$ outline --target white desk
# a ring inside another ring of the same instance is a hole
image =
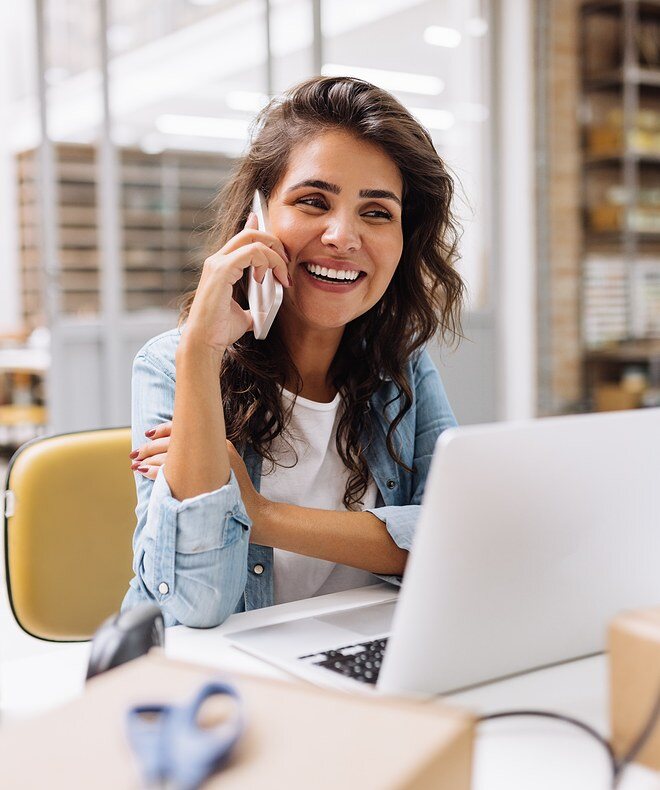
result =
[[[480,725],[476,746],[473,790],[606,790],[609,786],[609,765],[603,749],[590,737],[570,725],[528,718],[517,718]],[[600,656],[530,673],[450,696],[447,700],[480,713],[523,707],[551,710],[580,718],[604,734],[608,732],[606,658]],[[377,600],[382,591],[380,585],[235,615],[218,628],[202,630],[179,626],[166,631],[166,652],[171,657],[215,666],[225,671],[238,671],[286,679],[291,679],[286,673],[232,647],[224,637],[233,630],[277,622],[290,616],[324,613],[332,608]],[[53,650],[32,659],[7,661],[0,664],[0,708],[8,718],[33,714],[78,695],[82,689],[89,648],[87,644],[53,646]],[[620,790],[660,790],[660,774],[632,765],[620,786]]]

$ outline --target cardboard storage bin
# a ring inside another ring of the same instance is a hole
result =
[[[134,704],[187,701],[203,682],[220,676],[235,683],[245,701],[246,730],[227,766],[203,787],[233,790],[262,787],[271,790],[316,790],[346,788],[365,790],[468,790],[470,786],[474,718],[469,714],[437,703],[423,703],[322,690],[306,684],[226,674],[211,669],[167,660],[154,650],[149,656],[138,659],[91,680],[82,698],[31,721],[12,724],[0,732],[0,761],[3,786],[26,788],[85,788],[121,790],[141,786],[139,768],[125,735],[125,713]]]
[[[660,607],[623,613],[612,622],[609,633],[610,671],[610,704],[612,743],[618,758],[628,751],[645,725],[660,692]],[[657,722],[648,741],[635,760],[653,770],[660,770],[660,722]]]

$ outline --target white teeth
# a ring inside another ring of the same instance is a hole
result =
[[[360,273],[356,271],[330,269],[313,264],[305,264],[308,271],[314,274],[335,279],[353,281],[357,279]]]

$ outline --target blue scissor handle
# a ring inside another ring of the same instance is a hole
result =
[[[129,709],[127,717],[127,729],[130,742],[142,764],[145,781],[150,784],[169,781],[176,790],[195,790],[225,762],[242,733],[244,726],[240,695],[233,685],[220,681],[212,681],[200,688],[191,702],[181,705],[140,705]],[[220,725],[212,729],[201,728],[197,721],[198,713],[205,700],[214,695],[228,695],[238,702],[234,713]]]

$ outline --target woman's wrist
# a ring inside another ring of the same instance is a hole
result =
[[[251,542],[267,546],[272,546],[272,527],[277,509],[278,503],[272,501],[259,494],[257,494],[248,513],[252,518]]]
[[[219,372],[225,348],[214,347],[209,345],[202,340],[198,338],[194,331],[184,331],[176,351],[175,362],[177,366],[181,363],[190,361],[200,364],[210,364]]]

